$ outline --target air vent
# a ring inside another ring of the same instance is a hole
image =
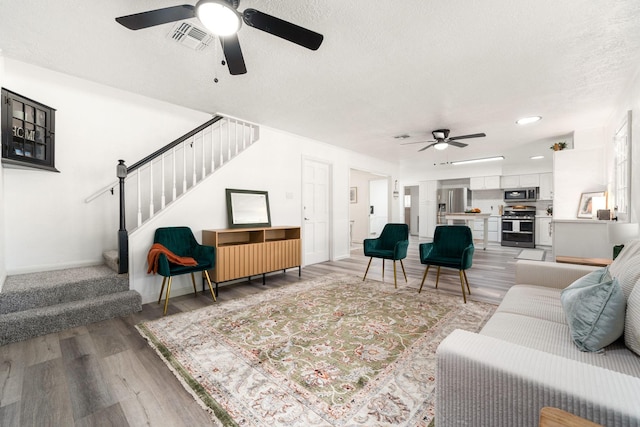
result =
[[[168,36],[175,41],[182,45],[194,50],[199,51],[205,49],[214,40],[214,36],[201,29],[186,22],[178,22],[173,28]]]

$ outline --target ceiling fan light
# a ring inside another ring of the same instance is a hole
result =
[[[196,15],[205,27],[217,36],[228,36],[234,34],[239,30],[241,23],[241,18],[237,11],[229,4],[223,0],[200,0],[196,6]]]
[[[435,144],[434,143],[434,148],[437,150],[443,150],[447,148],[449,143],[442,141]]]

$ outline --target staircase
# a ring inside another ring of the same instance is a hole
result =
[[[128,274],[119,274],[119,254],[117,250],[109,250],[104,253],[105,264],[100,266],[8,276],[0,293],[0,346],[10,343],[136,312],[141,310],[141,297],[138,292],[130,290]],[[230,118],[217,115],[214,118],[127,168],[125,181],[129,189],[126,193],[127,218],[120,219],[131,225],[129,233],[150,220],[201,182],[208,178],[259,139],[259,129],[256,125]],[[86,204],[105,194],[114,194],[120,182],[115,181],[85,199]]]
[[[0,296],[0,346],[10,343],[116,317],[124,316],[141,310],[141,298],[138,292],[129,290],[128,275],[116,273],[105,265],[17,275],[7,277]]]
[[[129,234],[148,221],[228,163],[259,139],[259,126],[250,123],[222,116],[216,115],[212,119],[139,161],[127,167],[125,182],[126,186],[125,204],[127,208],[125,220]],[[115,181],[85,199],[86,204],[105,194],[117,194],[119,182]]]

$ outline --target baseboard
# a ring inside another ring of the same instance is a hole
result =
[[[38,265],[14,269],[7,269],[7,276],[17,275],[22,274],[34,273],[46,271],[51,271],[69,269],[73,268],[88,267],[99,265],[103,265],[105,261],[101,260],[89,260],[77,262]]]

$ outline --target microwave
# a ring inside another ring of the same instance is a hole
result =
[[[515,202],[536,201],[538,197],[538,188],[519,188],[521,189],[505,190],[504,193],[504,202]]]

